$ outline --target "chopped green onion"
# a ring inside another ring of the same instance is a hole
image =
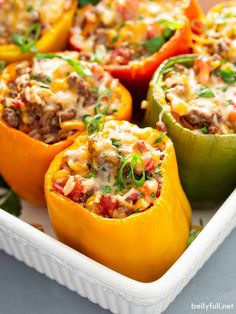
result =
[[[176,22],[163,18],[158,18],[157,21],[159,24],[162,24],[166,26],[172,30],[182,29],[181,28],[183,27],[183,23],[180,23]]]
[[[231,69],[225,69],[219,68],[219,69],[215,71],[215,75],[218,76],[220,76],[225,83],[231,84],[236,82],[236,72]]]
[[[112,138],[111,141],[112,141],[112,145],[116,147],[116,148],[120,148],[122,146],[121,141],[121,140],[116,138]]]
[[[156,167],[154,172],[156,173],[154,174],[160,174],[161,170],[158,166]]]
[[[44,54],[37,54],[34,58],[34,59],[39,60],[49,59],[58,58],[64,60],[70,65],[72,66],[72,67],[76,72],[78,74],[82,77],[88,76],[92,76],[92,73],[89,68],[84,65],[81,61],[69,58],[69,57],[61,55],[46,53]]]
[[[32,12],[34,9],[33,5],[29,5],[26,10],[28,11],[26,12]]]
[[[173,30],[171,28],[167,27],[166,27],[163,32],[163,35],[167,41],[168,40],[173,36]]]
[[[0,59],[0,74],[2,72],[6,65],[6,62],[5,61],[1,61]]]
[[[154,144],[161,142],[162,142],[163,139],[166,134],[166,132],[163,132],[155,139]]]
[[[100,114],[98,114],[94,116],[86,115],[83,117],[83,121],[85,125],[86,129],[86,132],[87,136],[88,136],[96,132],[100,132],[103,129],[104,125],[104,115]]]
[[[97,171],[95,170],[93,170],[90,174],[85,177],[88,178],[93,178],[97,177]]]
[[[111,192],[111,187],[108,185],[106,185],[102,187],[102,190],[104,194],[112,193]]]
[[[166,85],[162,85],[161,87],[164,91],[168,89],[168,86]]]
[[[80,7],[83,7],[91,3],[91,4],[95,5],[101,0],[78,0],[78,3]]]
[[[145,182],[145,169],[143,159],[137,154],[131,154],[123,159],[120,169],[119,169],[117,178],[119,183],[122,184],[124,184],[131,179],[133,183],[136,187],[138,187],[142,186]],[[135,177],[135,169],[137,165],[138,161],[139,162],[142,169],[142,174],[141,178],[137,180]],[[125,168],[128,168],[129,172],[127,175],[127,176],[124,180],[123,173]]]
[[[98,87],[94,87],[92,91],[92,93],[97,94],[98,94],[99,88]]]
[[[152,192],[151,195],[152,198],[156,198],[156,193]]]
[[[48,89],[50,88],[49,85],[46,84],[42,82],[38,82],[38,85],[43,88]]]
[[[200,129],[203,134],[208,134],[209,132],[208,128],[205,126],[204,127]]]
[[[118,33],[117,35],[113,37],[111,42],[114,43],[118,41],[120,37],[120,36]]]
[[[12,40],[20,49],[22,53],[29,52],[36,52],[38,51],[35,45],[40,36],[41,32],[41,26],[39,23],[35,23],[31,25],[25,35],[15,34],[12,36]],[[32,37],[33,35],[33,39]]]
[[[206,86],[204,87],[200,87],[200,88],[196,90],[196,93],[198,97],[208,98],[212,98],[216,96],[215,95],[213,91],[209,88]]]
[[[94,107],[94,113],[97,114],[98,114],[99,107],[101,106],[102,99],[106,97],[108,97],[110,103],[111,99],[112,93],[112,90],[109,88],[105,88],[105,89],[100,95],[98,98]],[[106,114],[106,112],[104,113],[103,111],[103,114]]]

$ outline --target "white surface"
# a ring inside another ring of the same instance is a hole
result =
[[[19,260],[24,262],[31,267],[53,279],[72,290],[105,308],[115,313],[127,314],[132,313],[136,314],[157,313],[164,311],[177,295],[202,266],[230,232],[236,225],[236,191],[235,191],[217,212],[204,229],[196,240],[190,247],[162,278],[152,283],[147,284],[138,282],[121,275],[101,265],[56,240],[50,236],[39,231],[22,221],[0,210],[0,247],[9,254],[14,256]],[[41,223],[45,229],[49,234],[53,234],[48,221],[46,210],[33,207],[24,202],[24,209],[22,218],[31,223]],[[197,223],[200,217],[206,222],[215,211],[197,211],[194,219]]]

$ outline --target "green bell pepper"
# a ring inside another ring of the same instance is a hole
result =
[[[199,207],[204,208],[217,205],[227,197],[233,190],[236,186],[236,134],[219,135],[205,134],[196,134],[189,129],[185,128],[175,120],[170,111],[170,106],[166,101],[164,92],[161,86],[164,73],[176,64],[181,64],[191,68],[197,55],[182,55],[170,59],[164,62],[155,73],[151,82],[147,98],[147,106],[144,120],[144,124],[155,128],[157,120],[165,123],[168,131],[168,135],[174,143],[177,156],[181,181],[184,189],[193,207]]]

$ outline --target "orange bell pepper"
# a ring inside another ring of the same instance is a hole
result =
[[[50,217],[52,225],[59,239],[65,243],[106,266],[131,278],[144,282],[154,281],[164,274],[186,249],[188,240],[191,222],[191,209],[189,204],[180,184],[174,148],[172,142],[168,137],[164,136],[163,141],[165,144],[165,156],[160,168],[163,174],[162,188],[160,197],[157,198],[153,206],[145,211],[131,215],[126,218],[116,219],[110,219],[97,215],[81,206],[81,205],[58,193],[53,190],[53,179],[56,172],[60,169],[64,152],[57,155],[51,164],[45,178],[45,193]],[[88,139],[86,135],[77,136],[75,143],[67,150],[74,150],[85,143]],[[160,132],[148,127],[146,134],[141,138],[145,141],[151,138],[155,138],[159,136]]]
[[[188,5],[185,10],[185,15],[191,20],[195,20],[204,18],[204,14],[202,10],[200,4],[199,6],[198,0],[189,0],[189,1]]]
[[[55,144],[48,145],[40,141],[36,140],[24,133],[7,125],[3,120],[0,112],[0,145],[1,149],[0,160],[0,172],[5,180],[14,191],[17,194],[22,198],[36,204],[45,204],[44,191],[43,192],[44,176],[54,156],[61,151],[72,144],[76,135],[68,137],[67,139]],[[121,105],[118,111],[113,116],[107,117],[119,120],[130,120],[132,113],[132,99],[130,94],[125,87],[119,84],[116,92],[121,95]],[[14,80],[16,76],[15,70],[17,63],[7,65],[2,74],[2,79],[6,81]],[[84,125],[79,121],[71,121],[63,122],[64,126],[63,128],[72,129],[84,130]]]
[[[46,52],[59,51],[65,49],[67,43],[69,31],[72,24],[73,17],[77,7],[77,1],[73,0],[73,4],[71,9],[65,12],[61,18],[46,32],[43,35],[37,42],[35,46],[38,50],[38,52]],[[12,62],[29,59],[35,54],[31,52],[22,53],[17,45],[13,44],[8,44],[6,45],[0,45],[0,60],[10,63]]]

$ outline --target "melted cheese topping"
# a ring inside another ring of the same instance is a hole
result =
[[[128,64],[152,54],[160,49],[166,41],[168,41],[173,34],[175,30],[182,27],[184,23],[184,19],[182,15],[182,9],[183,1],[172,1],[130,0],[117,0],[113,1],[109,0],[103,0],[96,6],[89,6],[78,11],[72,31],[71,42],[84,52],[93,54],[93,58],[98,59],[99,62],[105,64]]]
[[[70,120],[80,120],[86,115],[92,116],[98,113],[102,113],[110,115],[118,111],[121,105],[121,96],[118,84],[118,80],[112,78],[110,74],[104,71],[102,67],[95,63],[90,63],[83,61],[79,63],[92,72],[91,75],[80,76],[70,64],[65,59],[56,58],[55,54],[55,58],[39,60],[33,60],[33,62],[26,61],[19,63],[16,67],[16,77],[10,78],[6,68],[1,81],[0,104],[2,104],[0,111],[3,119],[11,126],[21,130],[33,137],[49,143],[55,142],[61,139],[60,132],[60,122]],[[59,55],[69,58],[74,61],[78,60],[79,54],[75,52],[70,52]],[[67,136],[63,132],[62,137]]]
[[[0,2],[0,44],[7,44],[12,42],[12,35],[19,34],[24,35],[29,29],[31,25],[37,22],[41,25],[41,36],[45,31],[50,30],[50,28],[53,24],[58,21],[65,11],[69,10],[72,6],[72,0],[4,0]]]
[[[102,132],[97,133],[82,141],[76,149],[65,151],[61,168],[54,176],[54,190],[80,203],[89,210],[97,214],[110,218],[123,218],[135,213],[143,211],[148,209],[160,195],[162,179],[161,168],[161,164],[164,157],[164,151],[165,145],[161,138],[155,144],[156,134],[152,133],[150,128],[141,129],[135,125],[125,122],[110,121],[106,123]]]
[[[170,106],[171,111],[174,117],[184,126],[198,133],[223,134],[227,134],[236,133],[236,69],[233,64],[224,62],[218,57],[213,57],[209,58],[206,57],[195,60],[194,68],[189,68],[178,64],[165,75],[162,84],[164,91],[165,97]]]
[[[198,36],[195,36],[194,51],[200,54],[207,53],[211,55],[215,53],[220,55],[227,60],[233,63],[236,62],[236,6],[232,6],[228,7],[225,7],[219,12],[214,11],[209,14],[205,22],[204,28],[204,32]]]

